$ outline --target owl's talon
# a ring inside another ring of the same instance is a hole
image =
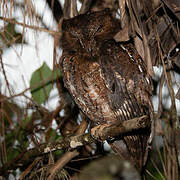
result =
[[[105,140],[104,137],[104,129],[110,126],[109,124],[103,124],[105,125],[101,125],[95,126],[95,127],[91,129],[91,134],[93,138],[99,140],[100,141],[104,141]]]
[[[94,139],[101,140],[99,133],[99,131],[100,125],[97,126],[91,129],[91,134]]]

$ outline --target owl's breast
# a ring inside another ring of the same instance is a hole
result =
[[[68,57],[62,56],[63,60],[63,65],[62,63],[64,74],[64,79],[65,85],[70,92],[73,97],[75,101],[83,112],[93,121],[98,124],[108,123],[112,123],[117,120],[113,111],[110,106],[107,93],[107,89],[102,75],[100,66],[97,62],[93,61],[86,61],[77,56],[73,57]]]

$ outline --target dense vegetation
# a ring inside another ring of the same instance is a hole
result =
[[[139,174],[131,165],[127,170],[123,164],[125,162],[116,158],[109,158],[108,154],[112,154],[111,150],[99,142],[95,142],[88,133],[84,135],[85,131],[89,128],[86,117],[82,114],[69,95],[63,84],[62,75],[58,64],[61,53],[61,26],[62,18],[70,18],[82,13],[89,11],[97,11],[106,8],[110,8],[121,21],[122,28],[114,38],[118,42],[133,40],[136,47],[139,53],[146,62],[149,74],[152,76],[154,88],[152,100],[154,105],[154,125],[155,137],[153,141],[152,150],[147,165],[144,176],[145,179],[164,179],[175,180],[179,179],[180,137],[180,128],[179,124],[180,114],[180,28],[180,2],[177,0],[141,0],[137,1],[125,0],[83,0],[79,1],[73,0],[65,0],[64,4],[58,0],[45,0],[42,6],[36,5],[37,1],[31,1],[5,0],[0,2],[0,87],[0,179],[7,179],[11,177],[22,179],[96,179],[117,179],[123,176],[130,179],[139,179]],[[24,78],[21,76],[21,82],[17,80],[13,85],[9,74],[12,69],[16,74],[16,67],[12,64],[13,59],[19,58],[19,65],[25,61],[28,56],[32,57],[31,64],[36,63],[34,57],[38,58],[38,55],[41,50],[37,45],[41,42],[35,40],[33,45],[28,41],[33,38],[28,35],[29,31],[37,36],[44,33],[55,43],[52,49],[52,57],[46,61],[51,61],[52,67],[50,67],[42,58],[40,67],[33,72],[28,83],[21,93],[16,90],[22,83]],[[35,48],[34,55],[30,52],[22,57],[22,52],[27,47]],[[77,144],[72,148],[71,142],[76,141],[84,146],[77,146]],[[14,52],[10,59],[6,60],[6,54]],[[51,16],[49,22],[45,17],[46,13]],[[58,102],[51,107],[53,101]],[[112,165],[116,168],[112,170]],[[52,95],[53,90],[56,94]]]

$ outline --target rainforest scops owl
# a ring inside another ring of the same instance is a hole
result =
[[[103,125],[112,126],[117,124],[117,123],[145,115],[149,115],[152,110],[151,97],[152,86],[150,77],[147,72],[145,64],[140,56],[131,42],[117,43],[113,38],[120,28],[119,20],[114,18],[109,10],[107,9],[97,12],[89,12],[70,19],[64,19],[62,23],[62,36],[61,40],[63,52],[60,61],[60,65],[63,73],[64,83],[72,96],[75,102],[79,107],[88,117],[95,127]],[[129,135],[121,137],[110,144],[114,151],[124,158],[129,160],[135,164],[138,169],[142,168],[145,161],[144,156],[146,152],[148,139],[150,135],[150,126],[145,129],[141,129],[134,135]]]

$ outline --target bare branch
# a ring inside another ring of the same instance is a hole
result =
[[[65,0],[64,9],[64,17],[67,18],[71,18],[78,15],[77,7],[77,3],[76,0]]]
[[[0,17],[0,21],[1,20],[14,24],[15,24],[28,28],[35,30],[42,31],[42,32],[46,32],[53,35],[61,35],[61,33],[56,31],[50,30],[43,28],[35,26],[28,25],[24,23],[17,22],[16,20],[10,18]]]
[[[55,142],[48,143],[42,144],[35,148],[29,150],[20,155],[19,157],[12,161],[5,164],[4,165],[0,170],[0,175],[4,173],[6,169],[6,173],[8,169],[14,169],[20,167],[29,162],[29,160],[38,156],[43,155],[43,154],[62,149],[74,149],[78,147],[93,143],[97,141],[88,133],[84,134],[83,134],[65,138]],[[149,125],[149,121],[146,121],[148,118],[145,114],[144,116],[136,118],[126,121],[122,122],[119,126],[104,128],[103,131],[104,134],[102,138],[107,139],[105,138],[113,137],[126,134],[126,133],[130,132],[147,127]]]
[[[50,174],[47,180],[49,180],[53,179],[53,178],[57,171],[58,171],[64,167],[64,165],[66,165],[70,160],[79,155],[79,152],[76,150],[72,151],[69,151],[64,154],[62,158],[59,159],[56,163],[57,164],[55,164],[51,167],[49,171],[50,173]]]

